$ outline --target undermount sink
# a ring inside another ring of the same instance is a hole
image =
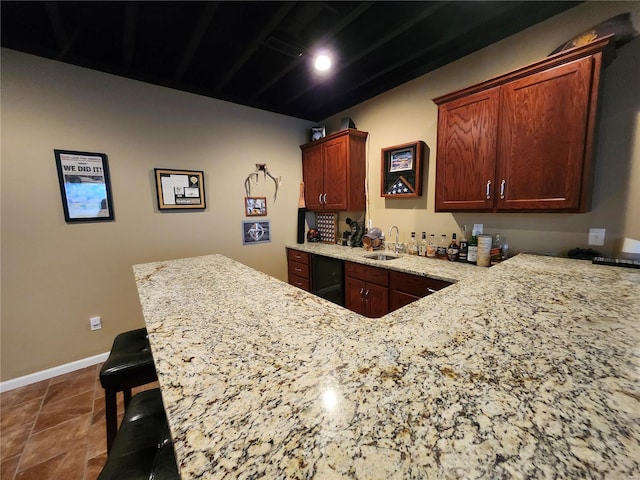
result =
[[[398,256],[394,256],[383,253],[375,253],[377,254],[366,255],[365,258],[384,261],[391,260],[399,258]]]

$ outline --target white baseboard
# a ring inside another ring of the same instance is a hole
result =
[[[0,383],[0,392],[4,392],[28,385],[57,376],[74,371],[103,362],[108,358],[109,352],[100,354],[41,371],[37,372]]]

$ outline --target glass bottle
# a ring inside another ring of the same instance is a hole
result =
[[[476,264],[477,260],[477,252],[478,248],[477,237],[477,233],[474,229],[472,232],[471,238],[469,242],[468,249],[467,262],[472,264]]]
[[[447,251],[447,258],[448,260],[453,262],[458,260],[459,248],[459,246],[457,240],[457,234],[453,232],[451,242],[448,246]]]
[[[468,226],[464,225],[458,253],[458,262],[466,262],[467,260],[468,252],[467,227]]]
[[[427,246],[426,256],[430,258],[435,258],[436,256],[437,248],[435,238],[435,234],[431,233],[429,238],[429,242]]]
[[[418,246],[416,241],[415,232],[411,232],[411,237],[408,243],[407,248],[407,253],[410,255],[417,255],[418,253]]]
[[[491,264],[498,263],[502,261],[502,249],[503,241],[500,234],[496,233],[493,238],[492,243],[490,256],[490,260]]]
[[[437,258],[444,260],[448,259],[447,258],[447,255],[448,243],[446,234],[442,234],[437,248],[436,254]]]
[[[427,243],[426,236],[426,232],[423,231],[421,235],[421,239],[418,245],[418,255],[423,257],[426,256]]]

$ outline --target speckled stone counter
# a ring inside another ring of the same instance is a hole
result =
[[[476,269],[470,277],[379,319],[367,319],[220,255],[136,265],[134,271],[183,480],[251,478],[286,479],[365,479],[640,478],[640,271],[594,265],[582,261],[521,255],[489,269]]]

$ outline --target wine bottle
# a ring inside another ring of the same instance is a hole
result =
[[[423,257],[426,256],[427,243],[426,236],[426,232],[423,231],[421,235],[421,239],[418,246],[418,255]]]
[[[476,264],[477,260],[478,243],[477,240],[477,231],[472,231],[471,239],[470,239],[468,247],[467,262],[472,264]]]

